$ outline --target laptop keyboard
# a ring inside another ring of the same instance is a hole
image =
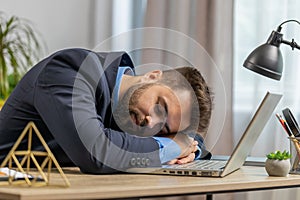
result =
[[[225,167],[227,161],[223,161],[209,160],[196,160],[196,161],[184,164],[178,165],[173,165],[169,166],[170,168],[181,169],[206,169],[204,170],[219,169]]]

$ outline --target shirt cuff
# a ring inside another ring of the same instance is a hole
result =
[[[195,160],[201,159],[200,158],[202,154],[202,151],[200,147],[198,145],[197,148],[198,149],[195,153]]]
[[[153,137],[159,145],[159,153],[160,159],[162,164],[169,161],[179,157],[181,152],[181,150],[178,144],[171,139],[170,138],[162,137]]]

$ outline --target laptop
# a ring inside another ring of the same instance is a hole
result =
[[[234,150],[232,154],[228,160],[196,160],[192,162],[185,164],[163,165],[158,168],[130,168],[126,172],[135,173],[160,174],[173,175],[196,176],[215,177],[223,177],[237,170],[242,167],[247,157],[256,141],[269,119],[280,100],[282,96],[281,94],[276,94],[267,92],[261,103],[255,113],[249,124]]]

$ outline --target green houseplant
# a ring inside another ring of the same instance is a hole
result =
[[[45,48],[45,44],[40,36],[34,28],[33,24],[28,20],[14,16],[9,16],[2,12],[0,12],[0,81],[0,100],[2,100],[2,103],[0,101],[0,108],[3,102],[9,95],[18,82],[29,68],[38,61],[41,57]]]
[[[279,151],[272,152],[267,155],[267,159],[266,161],[265,168],[267,172],[270,176],[287,176],[290,170],[290,161],[291,155],[288,151],[284,150],[283,152]]]

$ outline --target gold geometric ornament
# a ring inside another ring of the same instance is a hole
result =
[[[50,186],[50,176],[53,163],[58,171],[60,176],[65,184],[58,184],[58,186],[62,186],[69,187],[70,183],[64,173],[56,159],[40,133],[36,126],[33,122],[29,122],[6,157],[1,164],[0,168],[8,167],[9,171],[16,172],[9,175],[8,180],[8,184],[26,184],[29,186]],[[46,151],[38,151],[32,150],[32,140],[33,134],[34,132],[43,146]],[[27,150],[16,150],[22,141],[27,135],[28,139]],[[16,173],[23,174],[22,178],[16,178]],[[37,157],[41,158],[42,162],[38,163]],[[14,169],[12,166],[13,161],[16,166]],[[34,164],[34,169],[29,165]],[[56,175],[58,173],[51,173]]]

